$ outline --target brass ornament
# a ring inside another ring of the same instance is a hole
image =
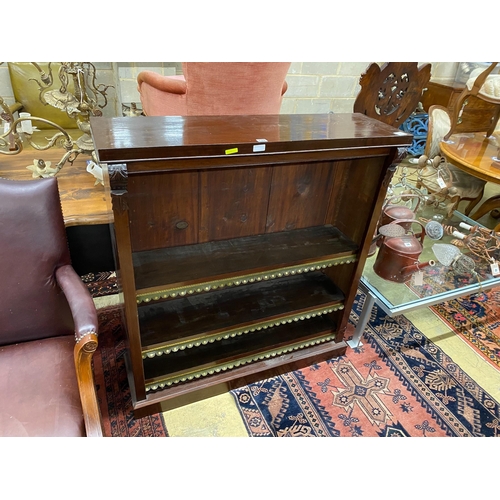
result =
[[[146,382],[146,392],[154,391],[192,380],[205,377],[228,370],[231,370],[250,363],[272,358],[315,345],[318,345],[335,339],[335,335],[331,333],[313,340],[292,344],[282,349],[264,351],[256,355],[242,358],[241,359],[209,367],[203,367],[182,373],[173,374],[169,376],[161,377],[161,379],[153,382]]]
[[[219,288],[229,287],[249,284],[257,282],[281,278],[314,271],[323,270],[334,266],[353,263],[357,261],[356,255],[352,254],[351,255],[329,259],[311,262],[312,263],[273,269],[263,272],[246,274],[230,278],[226,278],[217,280],[209,280],[190,285],[182,286],[181,287],[175,286],[150,290],[145,289],[137,293],[136,300],[138,304],[202,293]]]
[[[54,78],[51,67],[52,63],[48,63],[47,73],[37,62],[32,62],[40,77],[31,79],[38,85],[40,102],[66,113],[70,119],[74,120],[75,126],[83,135],[74,140],[64,128],[50,120],[36,116],[22,117],[15,119],[13,113],[4,100],[0,96],[0,106],[1,118],[8,124],[6,129],[0,132],[0,154],[15,155],[23,151],[25,142],[35,149],[41,151],[46,150],[58,144],[66,150],[56,165],[47,169],[27,168],[33,171],[33,177],[46,177],[55,176],[62,169],[66,162],[72,163],[80,154],[90,155],[94,162],[98,164],[90,131],[90,116],[102,116],[102,109],[108,104],[107,89],[115,87],[96,83],[96,67],[90,62],[62,62],[57,75],[58,81]],[[33,131],[31,125],[29,131],[23,128],[23,122],[43,123],[57,130],[53,136],[48,138],[46,144],[39,144],[33,140]],[[70,93],[69,86],[70,79],[74,89]],[[34,161],[43,162],[43,158]]]
[[[317,308],[298,314],[294,314],[278,318],[271,319],[255,323],[249,326],[230,328],[221,332],[209,334],[203,334],[196,337],[192,337],[188,339],[165,343],[164,345],[148,349],[143,349],[142,354],[142,359],[152,358],[166,354],[174,353],[182,350],[195,348],[215,342],[224,340],[238,336],[243,335],[294,322],[302,321],[344,309],[344,305],[341,303],[332,306]]]

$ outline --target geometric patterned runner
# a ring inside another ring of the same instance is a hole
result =
[[[486,291],[481,289],[475,294],[441,303],[429,308],[478,353],[482,355],[491,365],[500,369],[500,286]],[[424,276],[424,284],[420,286],[413,286],[409,281],[408,286],[421,298],[454,289],[477,282],[476,276],[466,272],[456,273],[448,267],[437,264],[436,266],[428,269]],[[492,275],[487,273],[490,266],[472,254],[468,254],[475,262],[475,266],[482,282]]]
[[[428,437],[449,436],[498,436],[500,431],[500,405],[474,381],[449,357],[402,315],[394,318],[388,317],[375,306],[360,347],[356,349],[348,349],[346,355],[299,370],[268,379],[231,391],[250,436],[309,436],[352,437],[371,436],[375,437],[410,436]],[[365,299],[364,294],[358,293],[350,320],[355,324]]]
[[[127,377],[127,372],[124,357],[126,346],[125,338],[121,322],[121,314],[118,307],[109,307],[98,310],[99,326],[99,346],[93,357],[93,366],[94,376],[104,429],[104,436],[109,437],[168,437],[168,432],[161,413],[138,419],[133,418],[132,400]]]
[[[467,297],[456,299],[431,307],[432,311],[440,317],[455,333],[459,335],[477,352],[493,366],[500,369],[500,286],[487,291],[477,293]]]

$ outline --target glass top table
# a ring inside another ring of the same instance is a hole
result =
[[[436,244],[449,244],[453,240],[458,240],[456,236],[445,234],[440,240],[434,240],[427,236],[424,238],[422,255],[418,259],[421,264],[434,259],[435,265],[421,268],[422,283],[413,276],[407,283],[398,283],[387,280],[377,275],[373,268],[378,252],[367,259],[359,285],[359,289],[366,294],[366,299],[353,335],[352,339],[347,342],[350,347],[357,347],[368,321],[375,302],[388,316],[392,317],[413,310],[438,304],[456,298],[465,296],[500,285],[500,275],[494,275],[490,263],[469,252],[466,248],[460,248],[461,252],[474,260],[474,267],[472,272],[458,272],[447,266],[441,264],[435,255],[432,247]],[[456,210],[451,218],[441,223],[452,227],[464,235],[468,235],[469,231],[460,227],[460,222],[483,228],[479,223],[467,217]],[[500,258],[500,252],[493,255],[497,263]],[[415,232],[422,227],[413,225]]]

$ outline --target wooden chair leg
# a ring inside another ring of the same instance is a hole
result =
[[[492,210],[496,208],[500,208],[500,194],[492,197],[487,200],[470,216],[473,220],[477,220],[488,213]]]
[[[464,212],[466,216],[470,216],[469,215],[471,212],[478,204],[482,199],[484,195],[484,189],[483,189],[478,197],[473,200],[470,201],[466,208]]]

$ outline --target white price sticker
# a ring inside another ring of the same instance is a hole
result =
[[[423,272],[421,271],[416,271],[413,276],[414,284],[416,286],[422,286],[423,284]]]
[[[497,262],[495,262],[490,265],[491,267],[491,271],[493,276],[495,276],[500,275],[499,263]]]
[[[442,189],[446,187],[446,183],[445,182],[441,177],[437,177],[437,182],[440,188]]]

